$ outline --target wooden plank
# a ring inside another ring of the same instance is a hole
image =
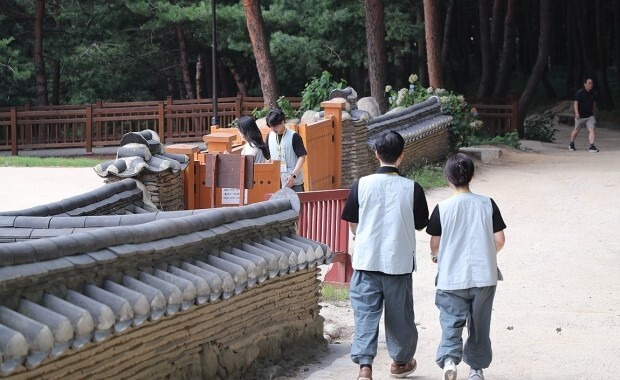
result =
[[[11,149],[12,155],[18,155],[18,147],[17,126],[17,111],[15,108],[11,108]]]

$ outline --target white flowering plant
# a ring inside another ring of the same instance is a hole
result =
[[[398,107],[404,108],[424,101],[433,96],[437,96],[440,100],[442,113],[453,117],[453,121],[451,125],[451,144],[453,149],[470,145],[470,140],[483,126],[482,120],[476,120],[476,116],[471,107],[465,100],[463,95],[457,94],[442,88],[425,87],[419,82],[417,74],[411,74],[408,79],[409,83],[409,88],[402,88],[397,91],[390,85],[385,87],[386,96],[388,96],[390,109]]]

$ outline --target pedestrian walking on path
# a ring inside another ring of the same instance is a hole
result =
[[[595,139],[595,128],[596,122],[594,114],[594,109],[596,105],[596,99],[597,95],[595,91],[593,91],[593,80],[588,77],[584,83],[584,88],[577,91],[573,105],[575,114],[575,123],[573,131],[571,132],[569,150],[574,151],[576,150],[574,142],[579,132],[585,123],[589,132],[589,138],[590,146],[588,151],[592,153],[596,153],[600,150],[594,145]]]
[[[498,207],[491,198],[472,193],[468,187],[474,173],[474,163],[469,157],[459,152],[447,160],[444,172],[450,186],[454,191],[453,196],[439,203],[432,212],[426,232],[431,236],[430,244],[432,261],[438,264],[437,286],[435,303],[439,310],[442,335],[435,362],[444,370],[444,380],[457,380],[457,366],[462,359],[470,367],[469,380],[484,380],[483,369],[490,365],[492,358],[491,341],[489,336],[491,315],[497,282],[501,277],[497,264],[497,254],[504,245],[505,239],[503,231],[506,227]],[[468,328],[468,337],[463,348],[462,331],[466,324]]]
[[[361,178],[353,183],[341,217],[348,222],[355,239],[355,246],[352,258],[353,273],[349,291],[352,308],[354,312],[355,329],[351,352],[351,359],[360,366],[358,380],[371,380],[373,375],[372,363],[377,353],[380,320],[385,305],[385,327],[388,352],[393,361],[390,367],[390,374],[394,377],[402,378],[414,372],[417,366],[414,356],[417,347],[418,333],[415,323],[412,284],[412,273],[415,268],[415,254],[416,248],[415,229],[420,230],[427,226],[428,218],[428,208],[425,195],[421,186],[412,180],[400,176],[398,168],[403,158],[404,138],[394,131],[380,136],[375,143],[376,155],[381,165],[376,173]]]

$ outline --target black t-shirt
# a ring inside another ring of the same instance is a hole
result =
[[[434,209],[429,220],[426,230],[427,233],[432,236],[442,236],[442,230],[440,218],[439,205],[437,205]],[[493,210],[492,216],[493,222],[493,233],[498,232],[503,230],[507,227],[504,222],[499,209],[493,199],[490,198]]]
[[[298,133],[294,133],[292,139],[293,150],[296,155],[298,158],[307,155],[307,152],[304,145],[303,141],[301,137]],[[271,135],[271,133],[269,133],[266,138],[265,142],[268,147],[269,145],[269,139]]]
[[[580,118],[587,118],[593,116],[593,107],[596,100],[597,96],[596,92],[592,90],[588,91],[584,89],[581,89],[576,93],[575,100],[578,104],[578,109]]]
[[[414,192],[413,209],[415,229],[420,230],[427,226],[428,220],[428,207],[423,188],[416,182],[414,185]],[[358,190],[359,180],[355,180],[352,185],[346,202],[342,214],[341,218],[346,221],[353,223],[359,223],[359,207]],[[385,166],[379,168],[376,173],[399,173],[397,168]]]

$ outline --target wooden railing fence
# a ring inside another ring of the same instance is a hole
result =
[[[472,102],[472,106],[477,110],[479,119],[484,123],[484,132],[490,136],[494,136],[511,132],[520,131],[518,124],[518,100],[515,96],[504,99],[499,99],[479,100]]]
[[[17,107],[0,109],[0,150],[11,150],[13,155],[17,155],[20,149],[37,149],[79,147],[84,147],[87,153],[92,152],[93,146],[101,146],[118,145],[123,135],[128,132],[149,129],[157,131],[163,142],[168,143],[201,141],[202,136],[209,133],[213,111],[212,99],[175,100],[169,98],[165,101],[154,101],[123,103],[108,103],[98,102],[92,105],[32,106]],[[218,114],[220,126],[227,126],[235,119],[245,115],[251,115],[254,109],[263,107],[263,99],[259,97],[238,97],[218,98]],[[294,108],[300,107],[301,98],[288,98]]]

